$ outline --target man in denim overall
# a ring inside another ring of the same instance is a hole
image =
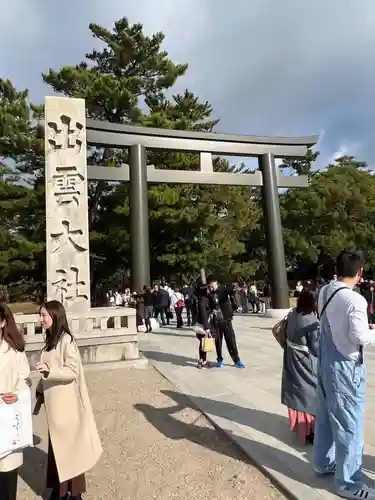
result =
[[[366,374],[363,358],[363,346],[375,342],[375,334],[372,330],[373,325],[368,325],[366,299],[352,289],[360,280],[363,270],[364,260],[361,252],[353,251],[342,251],[336,262],[338,278],[320,290],[318,307],[321,329],[319,351],[316,423],[313,451],[315,471],[320,474],[334,474],[338,493],[341,497],[359,499],[375,499],[375,491],[364,484],[361,472],[364,441],[364,413]]]

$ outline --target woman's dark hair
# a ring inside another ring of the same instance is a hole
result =
[[[304,289],[300,294],[297,301],[296,312],[300,314],[306,315],[307,314],[316,313],[317,310],[316,295],[314,292],[308,289]]]
[[[2,337],[12,349],[16,350],[14,351],[24,352],[25,348],[25,341],[24,336],[17,327],[13,314],[9,308],[5,303],[0,303],[0,323],[5,321],[5,325],[2,329]]]
[[[60,340],[64,334],[68,334],[73,341],[73,337],[70,331],[64,306],[59,301],[53,300],[51,301],[47,301],[40,307],[40,311],[43,307],[48,313],[51,317],[52,321],[52,327],[46,331],[46,337],[45,344],[42,350],[50,351],[56,348]]]

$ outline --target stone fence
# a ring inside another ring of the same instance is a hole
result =
[[[119,307],[108,307],[104,308],[95,308],[91,309],[83,315],[72,313],[68,315],[69,326],[80,350],[82,358],[84,364],[94,364],[108,362],[135,361],[140,359],[138,347],[138,336],[136,324],[136,314],[134,309]],[[24,333],[26,340],[26,350],[32,369],[40,358],[40,353],[44,343],[44,334],[37,314],[15,314],[15,319],[20,331]]]

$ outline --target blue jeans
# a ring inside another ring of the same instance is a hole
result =
[[[315,467],[320,472],[327,472],[336,465],[335,477],[338,489],[356,490],[363,486],[361,470],[364,444],[364,418],[365,388],[366,380],[364,364],[357,364],[350,360],[342,361],[337,361],[320,372],[318,379],[317,396],[317,405],[315,435],[313,452]]]

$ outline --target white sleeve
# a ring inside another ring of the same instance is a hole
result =
[[[349,334],[352,339],[360,344],[360,345],[375,344],[375,330],[370,330],[368,324],[368,319],[366,305],[367,305],[362,296],[358,296],[351,303],[349,309]]]
[[[28,378],[30,374],[30,369],[28,360],[25,352],[18,352],[17,355],[18,358],[17,363],[18,372],[17,383],[15,390],[16,394],[17,393],[29,388],[28,382]]]

